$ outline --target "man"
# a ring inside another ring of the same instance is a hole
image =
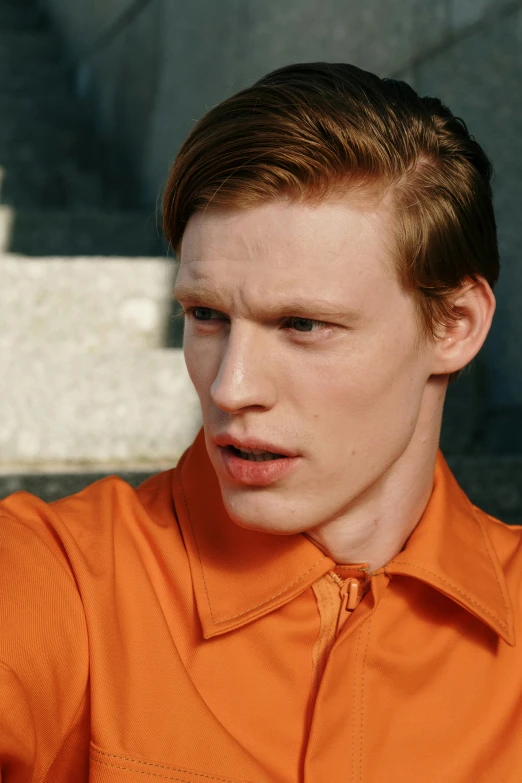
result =
[[[318,63],[282,67],[211,110],[192,130],[172,168],[164,199],[164,230],[181,263],[174,293],[185,314],[184,356],[202,406],[203,428],[176,468],[153,477],[135,490],[114,476],[51,505],[18,492],[2,503],[0,683],[0,766],[4,783],[156,780],[274,783],[378,782],[518,783],[522,775],[522,662],[520,652],[521,527],[509,527],[472,505],[455,480],[438,446],[445,391],[483,346],[495,311],[493,288],[499,268],[488,159],[460,121],[436,99],[421,98],[404,83],[384,80],[349,65]]]

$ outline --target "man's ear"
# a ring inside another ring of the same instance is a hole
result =
[[[449,325],[441,332],[434,349],[434,363],[432,374],[449,374],[457,371],[469,364],[479,351],[485,341],[491,325],[496,306],[496,300],[490,285],[483,277],[479,277],[476,282],[471,281],[465,284],[453,297],[453,307],[459,318],[457,322]]]

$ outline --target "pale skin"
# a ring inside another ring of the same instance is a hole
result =
[[[391,256],[391,213],[387,203],[350,198],[310,205],[279,201],[246,210],[197,212],[190,218],[182,240],[179,271],[174,294],[186,311],[184,349],[187,366],[201,403],[207,449],[219,481],[225,507],[233,521],[242,527],[279,535],[302,533],[337,563],[366,564],[372,573],[390,561],[402,548],[419,521],[430,497],[449,374],[467,365],[479,351],[489,331],[496,304],[493,292],[484,278],[463,285],[454,301],[462,313],[459,322],[436,339],[415,348],[414,301],[394,277]],[[301,456],[298,469],[272,486],[257,487],[235,484],[224,471],[213,436],[224,430],[285,445]]]

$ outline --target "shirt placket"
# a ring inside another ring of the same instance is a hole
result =
[[[309,739],[304,768],[304,783],[318,783],[328,777],[328,773],[340,762],[335,752],[329,753],[329,748],[339,744],[327,726],[334,726],[333,733],[338,732],[339,725],[346,734],[346,751],[343,762],[346,783],[353,780],[359,782],[359,770],[362,762],[358,739],[360,733],[359,694],[361,679],[361,667],[367,642],[368,624],[364,622],[374,611],[376,604],[375,599],[382,594],[384,582],[389,580],[382,574],[369,576],[366,567],[356,568],[339,567],[323,576],[312,585],[316,596],[320,619],[320,628],[313,652],[313,674],[308,716]],[[345,698],[339,701],[338,715],[327,714],[334,709],[332,701],[322,687],[323,679],[328,680],[328,689],[335,687],[332,676],[327,676],[332,666],[331,655],[333,649],[336,668],[341,668],[344,677],[339,680],[338,689],[345,689]],[[364,606],[359,606],[370,589],[373,593],[374,607],[367,601]]]

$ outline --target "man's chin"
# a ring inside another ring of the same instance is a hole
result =
[[[273,509],[264,508],[260,508],[260,502],[256,503],[256,508],[249,508],[249,503],[238,503],[238,498],[227,498],[224,492],[223,497],[225,508],[230,518],[237,526],[248,530],[278,535],[290,535],[302,532],[302,526],[298,529],[292,529],[287,520],[285,524],[285,512],[275,513]]]

